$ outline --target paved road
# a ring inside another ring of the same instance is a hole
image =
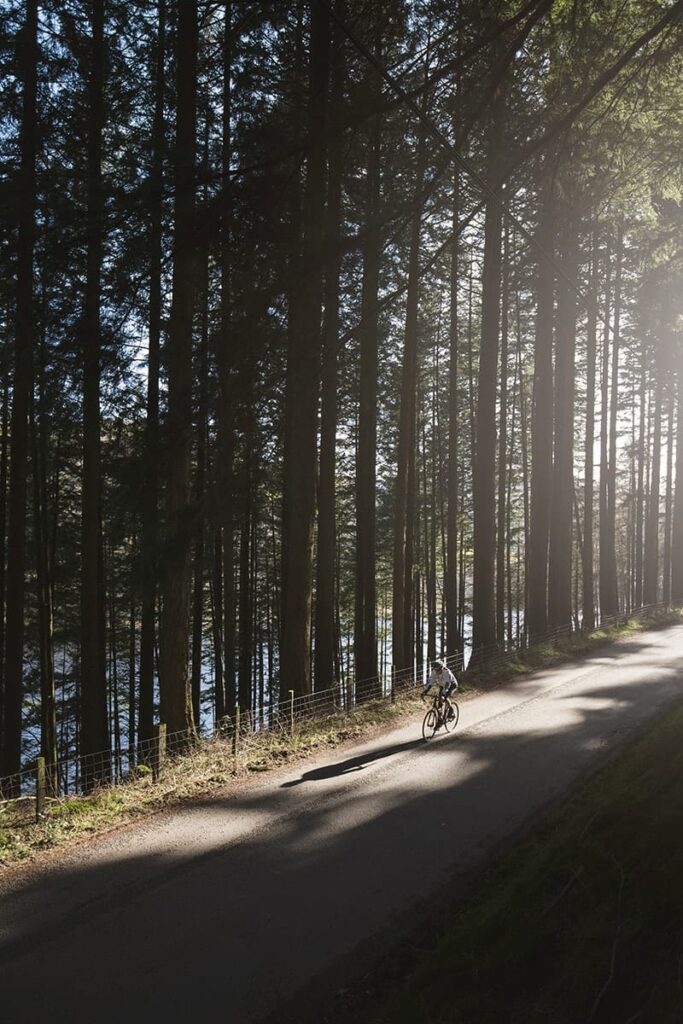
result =
[[[463,878],[507,835],[572,784],[607,749],[681,696],[683,679],[683,626],[634,637],[589,659],[536,675],[463,703],[458,732],[421,744],[418,719],[362,746],[323,756],[295,770],[259,778],[199,806],[170,813],[101,840],[9,884],[0,877],[0,1017],[3,1022],[129,1022],[222,1021],[234,1024],[288,1016],[283,1008],[311,977],[331,977],[338,986],[354,965],[353,949],[376,949],[397,933],[408,912],[454,878]]]

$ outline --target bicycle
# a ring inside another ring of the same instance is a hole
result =
[[[449,697],[443,698],[438,693],[433,696],[431,707],[426,712],[422,726],[422,736],[425,741],[433,737],[442,725],[447,733],[456,728],[459,718],[459,707],[456,701]]]

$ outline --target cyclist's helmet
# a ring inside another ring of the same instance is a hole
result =
[[[442,660],[438,659],[433,662],[432,668],[436,670],[440,671],[445,668],[445,664]]]

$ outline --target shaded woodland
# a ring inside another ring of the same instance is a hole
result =
[[[0,31],[0,776],[13,774],[40,751],[48,762],[137,745],[163,720],[170,732],[209,732],[238,707],[257,714],[282,696],[340,687],[361,702],[377,694],[392,668],[420,673],[430,659],[529,644],[560,628],[591,629],[602,619],[653,603],[683,603],[683,210],[683,4],[648,0],[457,0],[263,2],[4,0]]]

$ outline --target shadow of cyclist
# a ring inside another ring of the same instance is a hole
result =
[[[383,747],[337,763],[327,765],[305,772],[300,778],[288,781],[282,784],[281,788],[290,788],[305,782],[314,781],[319,781],[349,774],[355,771],[361,770],[371,763],[393,755],[416,749],[425,746],[420,738],[399,744]]]

